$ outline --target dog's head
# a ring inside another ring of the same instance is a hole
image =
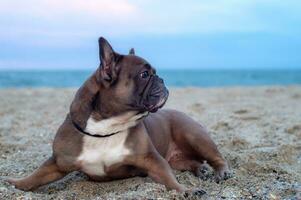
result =
[[[99,38],[99,50],[100,66],[96,71],[84,84],[78,91],[71,106],[71,114],[73,118],[82,118],[80,124],[83,124],[93,110],[99,111],[102,115],[110,114],[114,115],[128,111],[144,111],[155,112],[164,105],[168,97],[168,91],[164,84],[163,80],[156,74],[156,70],[147,61],[140,57],[136,56],[134,50],[131,48],[129,55],[123,55],[116,53],[108,42],[103,38]]]

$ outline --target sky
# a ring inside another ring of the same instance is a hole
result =
[[[14,0],[0,0],[0,69],[24,70],[29,69],[45,70],[52,69],[95,69],[99,64],[97,39],[101,36],[105,37],[111,44],[116,52],[127,55],[129,48],[134,47],[137,55],[143,57],[158,69],[301,69],[301,1],[297,0],[189,0],[182,1],[174,0],[106,0],[28,0],[24,1]]]

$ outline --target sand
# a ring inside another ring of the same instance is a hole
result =
[[[229,163],[234,173],[234,177],[218,185],[213,180],[212,171],[208,172],[208,180],[200,180],[189,172],[175,172],[178,181],[188,187],[200,187],[208,192],[201,199],[301,199],[301,86],[290,86],[286,87],[274,86],[270,87],[239,87],[202,89],[204,88],[173,88],[169,90],[171,94],[166,107],[177,109],[186,113],[207,127],[212,137]],[[162,185],[154,183],[150,178],[142,178],[138,177],[124,180],[102,183],[88,181],[86,176],[79,172],[72,173],[62,180],[41,188],[33,192],[23,192],[15,188],[4,181],[5,177],[21,177],[27,175],[39,166],[45,159],[51,155],[51,145],[57,129],[65,117],[76,89],[61,89],[42,88],[38,89],[0,89],[0,199],[153,199],[157,198],[168,199],[185,199],[182,195],[172,191],[167,191]],[[199,198],[191,195],[189,199]]]

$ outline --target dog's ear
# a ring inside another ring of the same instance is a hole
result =
[[[99,68],[79,89],[76,94],[74,99],[70,107],[70,116],[73,122],[75,123],[83,130],[85,129],[87,121],[89,117],[93,110],[93,103],[98,94],[99,90],[99,84],[97,80],[97,76],[99,76]]]
[[[99,58],[101,62],[100,70],[102,82],[106,87],[110,85],[113,81],[114,82],[117,77],[118,71],[116,64],[117,60],[117,59],[121,56],[116,53],[115,53],[113,49],[106,39],[102,37],[100,37],[98,41],[99,45]]]
[[[135,55],[135,51],[134,48],[131,48],[129,52],[130,55]]]

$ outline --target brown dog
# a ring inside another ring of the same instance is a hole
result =
[[[101,65],[77,92],[70,108],[70,112],[57,132],[53,145],[53,155],[32,174],[24,178],[7,180],[18,188],[24,190],[31,190],[62,178],[72,171],[78,170],[85,173],[94,180],[101,181],[106,181],[131,177],[148,175],[155,181],[163,184],[169,189],[175,189],[180,192],[188,191],[185,187],[179,184],[172,172],[171,168],[179,170],[189,170],[199,176],[202,165],[205,161],[213,167],[218,181],[227,177],[230,173],[226,162],[219,152],[216,146],[204,128],[199,124],[181,112],[170,110],[164,110],[156,111],[163,106],[168,97],[168,91],[165,86],[162,79],[157,76],[154,68],[145,60],[134,55],[133,48],[128,56],[115,53],[110,45],[104,38],[99,38],[99,45]],[[198,191],[202,193],[202,190],[188,190],[192,191]]]

